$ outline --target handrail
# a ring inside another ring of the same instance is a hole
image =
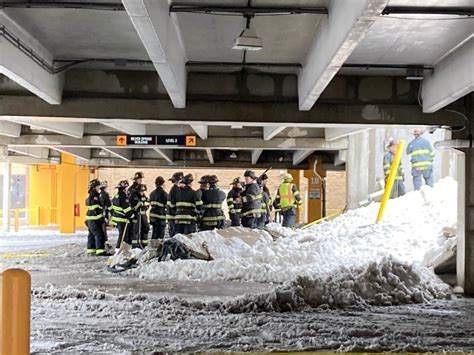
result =
[[[318,224],[322,222],[336,217],[342,214],[346,211],[346,207],[344,207],[344,208],[330,215],[319,219],[309,223],[300,228],[302,230],[306,229],[314,225]]]

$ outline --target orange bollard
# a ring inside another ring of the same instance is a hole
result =
[[[1,274],[0,279],[0,355],[25,355],[30,353],[30,316],[31,294],[31,279],[30,275],[27,271],[20,269],[8,269]]]

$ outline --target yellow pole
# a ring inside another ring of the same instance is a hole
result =
[[[19,209],[15,209],[14,212],[14,231],[17,232],[19,231]]]
[[[24,355],[29,354],[30,346],[30,331],[31,279],[30,275],[27,271],[20,269],[9,269],[0,274],[0,307],[1,311],[0,328],[0,354],[5,355],[9,354]]]
[[[400,163],[403,150],[404,150],[405,142],[403,139],[398,142],[397,150],[395,156],[391,165],[391,169],[386,183],[385,188],[384,194],[382,198],[379,210],[376,221],[378,224],[383,217],[386,205],[389,198],[391,194],[398,168]]]

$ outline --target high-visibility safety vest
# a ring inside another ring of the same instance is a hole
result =
[[[285,182],[280,185],[278,190],[279,194],[279,203],[282,210],[285,210],[294,207],[296,207],[296,205],[300,204],[299,192],[295,189],[295,185],[292,183],[290,183]]]

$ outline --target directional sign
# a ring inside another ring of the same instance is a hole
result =
[[[186,146],[196,146],[196,136],[186,136],[186,140],[185,142]]]
[[[120,146],[128,145],[127,144],[127,136],[125,135],[118,135],[116,139],[116,144]]]
[[[156,136],[127,136],[127,144],[130,145],[156,145]]]

